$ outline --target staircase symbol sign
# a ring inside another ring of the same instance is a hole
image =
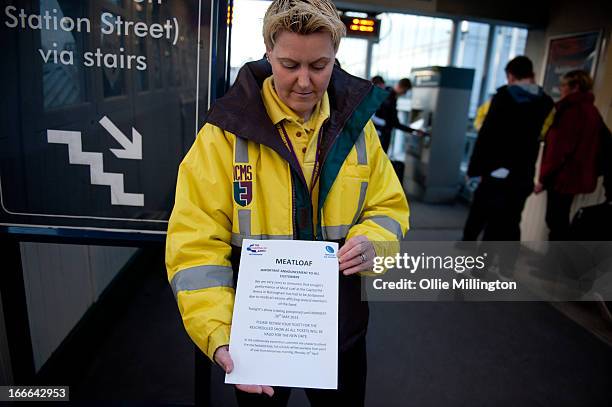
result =
[[[68,145],[68,152],[69,164],[89,165],[90,173],[90,184],[110,186],[111,205],[144,206],[144,194],[125,192],[124,181],[124,174],[118,173],[105,172],[103,168],[103,154],[98,152],[85,152],[82,148],[81,131],[53,130],[48,129],[47,134],[47,143],[64,144]],[[106,115],[99,122],[107,131],[124,149],[109,149],[117,158],[142,160],[142,136],[136,129],[132,127],[132,141],[128,139]]]

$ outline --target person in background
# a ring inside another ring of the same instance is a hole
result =
[[[540,135],[543,125],[553,106],[553,101],[535,82],[532,62],[526,56],[519,56],[510,61],[505,68],[508,84],[499,88],[491,101],[490,106],[478,135],[467,171],[467,177],[480,177],[480,183],[475,192],[469,214],[464,228],[463,241],[477,240],[483,230],[483,240],[511,241],[520,239],[520,223],[523,207],[534,186],[535,165],[539,149]]]
[[[593,82],[588,73],[581,70],[575,70],[564,74],[560,86],[561,99],[557,102],[554,120],[545,139],[545,146],[540,168],[539,181],[534,188],[535,193],[547,190],[546,222],[549,229],[549,241],[569,240],[570,212],[574,196],[577,194],[593,192],[596,188],[600,161],[599,153],[603,135],[609,132],[602,118],[594,104]]]
[[[381,130],[385,125],[385,120],[379,117],[375,114],[374,114],[371,119],[374,125],[379,136],[380,138],[381,136]],[[371,78],[371,80],[372,84],[377,87],[383,89],[385,89],[385,82],[382,76],[377,75]]]
[[[488,99],[488,100],[478,107],[475,119],[474,120],[473,125],[475,130],[478,131],[481,129],[491,104],[491,99]]]
[[[371,82],[376,86],[382,89],[385,89],[386,85],[386,84],[382,76],[377,75],[371,78]]]
[[[412,89],[412,82],[407,78],[402,78],[394,86],[385,88],[389,93],[389,95],[376,112],[375,116],[383,120],[385,124],[377,126],[377,128],[380,132],[380,140],[384,151],[387,152],[391,139],[391,134],[393,129],[398,129],[407,132],[412,132],[415,130],[408,126],[401,124],[398,118],[397,105],[397,99],[405,94]]]

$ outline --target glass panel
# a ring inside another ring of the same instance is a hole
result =
[[[263,23],[263,19],[265,12],[271,3],[271,1],[248,0],[235,0],[234,3],[231,44],[230,75],[230,83],[233,83],[239,69],[247,62],[261,59],[265,53],[265,47],[262,34]]]
[[[174,46],[170,44],[166,47],[169,51],[169,58],[168,62],[170,66],[172,73],[170,84],[172,86],[179,87],[181,84],[181,79],[182,77],[181,72],[184,71],[181,66],[181,48],[180,41],[178,46]]]
[[[153,86],[156,88],[163,88],[162,67],[162,47],[160,41],[153,41],[151,45],[152,45],[152,62]],[[153,23],[163,23],[160,14],[160,8],[159,4],[153,4],[152,9],[151,18]]]
[[[40,30],[41,42],[41,50],[43,54],[42,79],[44,109],[48,110],[76,104],[84,102],[86,98],[86,85],[82,59],[83,51],[83,36],[86,31],[86,21],[78,19],[83,16],[82,3],[73,1],[41,0],[40,5],[40,14],[44,15],[45,11],[57,10],[57,18],[59,22],[64,18],[64,26],[74,25],[75,29],[71,31],[57,30],[48,30],[44,29]],[[80,33],[75,30],[79,25],[82,29]]]
[[[110,34],[106,35],[101,30],[101,47],[100,66],[102,66],[104,95],[105,98],[126,94],[125,77],[124,69],[120,68],[118,58],[125,53],[125,37]],[[106,20],[115,25],[116,16],[113,15]]]
[[[455,65],[459,67],[474,68],[475,70],[474,82],[472,90],[469,112],[471,118],[475,117],[479,102],[485,63],[487,43],[490,27],[489,25],[475,22],[461,21],[459,37],[457,41],[456,60]]]
[[[142,70],[137,69],[135,72],[135,84],[137,92],[141,92],[149,90],[149,76],[148,69]],[[136,36],[132,36],[132,42],[135,53],[142,56],[148,61],[147,39]],[[148,23],[147,14],[147,2],[142,3],[133,2],[134,11],[136,19],[143,22]]]
[[[149,90],[149,72],[146,68],[145,70],[136,70],[136,89],[140,92]],[[147,46],[145,38],[136,37],[135,43],[136,41],[137,54],[143,56],[148,59]]]
[[[365,78],[366,74],[366,68],[367,40],[355,38],[343,38],[340,43],[339,49],[336,56],[343,69],[353,75],[360,77]]]
[[[136,16],[141,20],[146,22],[147,8],[147,3],[140,3],[134,2],[134,7],[136,12]]]
[[[492,97],[497,88],[506,84],[505,66],[510,60],[519,55],[523,55],[525,50],[528,30],[526,29],[504,26],[499,26],[495,28],[494,37],[494,49],[488,75],[487,92],[486,98]]]
[[[152,52],[151,67],[151,71],[153,76],[153,80],[152,80],[154,88],[162,88],[163,86],[162,76],[161,59],[161,46],[159,41],[156,41],[151,44]]]
[[[166,40],[162,42],[163,61],[162,66],[164,74],[165,82],[167,86],[173,86],[173,80],[174,76],[173,75],[172,56],[171,54],[173,46],[171,41]]]
[[[381,33],[379,43],[374,45],[371,71],[371,75],[381,75],[386,81],[390,83],[404,77],[408,77],[413,68],[436,65],[441,66],[447,66],[451,45],[452,21],[448,19],[390,13],[385,13],[378,16],[381,20]]]

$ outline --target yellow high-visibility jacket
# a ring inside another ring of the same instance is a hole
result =
[[[312,201],[298,162],[288,149],[266,113],[261,94],[262,83],[271,73],[269,64],[264,60],[244,65],[230,91],[213,106],[194,144],[180,165],[174,207],[167,232],[166,259],[168,275],[186,330],[198,347],[212,359],[216,348],[229,343],[236,280],[242,240],[246,238],[343,241],[362,234],[374,241],[399,241],[407,231],[409,211],[406,197],[369,119],[386,95],[366,81],[353,77],[336,67],[329,86],[330,116],[323,126],[320,157],[322,163],[317,202]],[[361,301],[360,275],[341,276],[339,292],[339,334],[340,350],[345,349],[366,333],[368,315],[367,303]]]

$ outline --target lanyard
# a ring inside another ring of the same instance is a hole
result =
[[[314,168],[311,176],[310,189],[310,195],[312,196],[313,189],[320,176],[321,170],[320,156],[321,152],[321,144],[323,129],[322,125],[319,131],[317,139],[317,145]],[[300,161],[297,156],[283,124],[282,123],[277,126],[282,130],[283,140],[286,146],[296,161],[300,164]]]

